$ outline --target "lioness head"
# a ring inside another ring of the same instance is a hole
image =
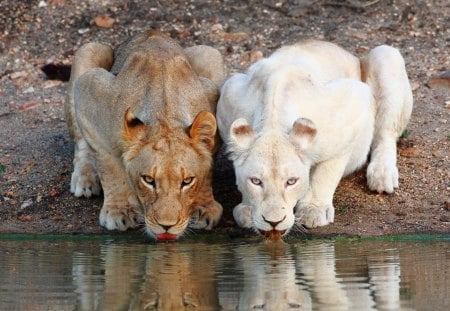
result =
[[[278,238],[288,232],[295,223],[294,209],[298,200],[305,194],[309,186],[309,176],[310,164],[300,155],[308,149],[317,132],[313,123],[308,119],[297,119],[289,133],[278,131],[255,133],[245,119],[238,119],[231,124],[229,150],[235,167],[236,177],[238,187],[243,196],[243,203],[236,208],[251,208],[251,225],[258,232],[270,238]],[[235,209],[235,219],[241,211]]]
[[[190,127],[186,129],[171,127],[163,121],[151,126],[143,123],[128,110],[125,115],[123,139],[125,144],[123,158],[128,181],[144,210],[146,229],[148,234],[159,239],[175,239],[182,234],[189,222],[190,217],[194,212],[196,200],[210,183],[212,164],[212,152],[216,130],[216,120],[210,112],[203,111],[198,114]]]

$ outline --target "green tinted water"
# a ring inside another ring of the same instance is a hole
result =
[[[0,310],[211,310],[248,310],[252,309],[275,310],[450,310],[450,236],[414,236],[375,240],[347,239],[325,240],[291,240],[284,244],[275,244],[252,240],[225,240],[217,242],[183,242],[154,244],[142,239],[127,239],[123,237],[96,237],[92,238],[0,236]]]

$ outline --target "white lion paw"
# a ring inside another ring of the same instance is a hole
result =
[[[375,160],[370,163],[367,170],[367,179],[368,185],[370,190],[376,191],[380,193],[384,192],[389,193],[393,193],[395,188],[398,188],[398,170],[395,163],[391,163],[387,161],[379,161]]]
[[[101,187],[98,175],[93,165],[89,163],[85,163],[81,164],[76,163],[71,179],[71,184],[70,191],[77,197],[85,196],[86,197],[90,197],[93,195],[99,195],[101,191]]]
[[[308,206],[303,206],[298,208],[296,213],[296,217],[298,217],[298,221],[303,225],[308,228],[313,228],[327,225],[334,222],[334,217],[335,211],[333,205],[321,206],[310,205]]]
[[[242,227],[243,228],[251,228],[252,226],[252,214],[251,207],[245,204],[241,203],[234,208],[233,213],[234,218],[238,226]]]
[[[101,225],[109,230],[117,230],[124,231],[130,228],[134,228],[138,226],[141,221],[140,216],[133,207],[119,207],[109,204],[103,206],[101,210],[99,219]]]
[[[203,229],[210,230],[217,225],[221,217],[223,209],[221,205],[218,202],[214,201],[210,205],[206,206],[196,206],[196,212],[190,217],[189,227],[195,229]]]

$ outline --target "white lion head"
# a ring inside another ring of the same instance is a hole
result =
[[[261,234],[271,237],[285,235],[295,223],[294,209],[298,200],[305,194],[309,186],[309,177],[310,165],[306,157],[302,157],[310,146],[316,135],[316,128],[310,120],[301,118],[297,119],[288,133],[277,130],[272,130],[255,133],[246,120],[241,118],[234,121],[230,128],[229,149],[235,168],[237,184],[239,189],[243,196],[243,203],[235,209],[234,215],[237,222],[241,225],[246,221],[240,219],[243,215],[239,209],[243,207],[251,210],[251,226]]]

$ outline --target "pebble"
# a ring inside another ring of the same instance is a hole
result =
[[[25,201],[21,204],[20,208],[22,209],[25,209],[33,204],[33,203],[32,199],[29,199]]]
[[[23,91],[24,94],[29,93],[33,93],[35,90],[33,86],[31,86],[29,87]]]
[[[222,25],[220,24],[214,24],[213,26],[212,24],[211,31],[211,32],[215,33],[219,32],[223,32],[223,30],[224,30]]]
[[[90,29],[88,28],[81,28],[83,29],[78,29],[77,33],[78,31],[78,35],[79,33],[81,35],[90,31]]]

